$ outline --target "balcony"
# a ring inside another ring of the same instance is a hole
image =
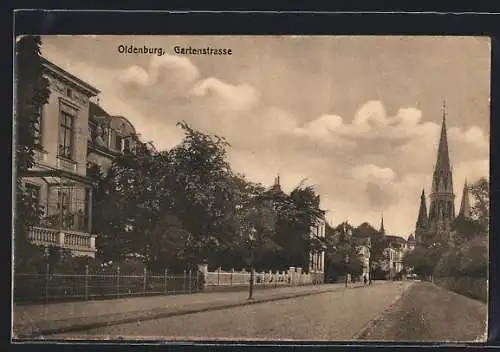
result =
[[[33,227],[29,230],[28,237],[29,241],[35,245],[53,247],[70,250],[72,254],[76,256],[83,255],[94,257],[96,252],[95,243],[95,237],[97,236],[88,233],[66,230],[53,229],[42,227]]]
[[[42,150],[36,149],[34,151],[34,158],[36,162],[46,162],[47,160],[47,156],[48,156],[47,152]]]

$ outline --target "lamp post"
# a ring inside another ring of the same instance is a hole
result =
[[[256,231],[255,228],[252,228],[250,234],[249,233],[250,259],[250,274],[249,291],[249,295],[248,299],[251,300],[253,297],[254,276],[254,247]]]
[[[349,257],[346,253],[345,260],[345,286],[347,289],[348,285],[348,267]]]

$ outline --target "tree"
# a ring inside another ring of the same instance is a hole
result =
[[[388,260],[388,257],[386,249],[388,246],[388,242],[383,234],[368,223],[364,222],[352,231],[355,238],[370,238],[370,246],[368,246],[370,253],[370,266],[372,270],[382,267],[384,263]]]
[[[202,133],[193,129],[185,122],[177,123],[185,131],[185,137],[181,144],[169,151],[172,162],[165,178],[165,188],[169,189],[174,203],[175,212],[181,221],[184,227],[192,236],[189,248],[191,254],[199,263],[206,262],[213,265],[219,261],[219,248],[229,246],[234,239],[235,231],[233,219],[235,215],[235,206],[238,194],[234,181],[233,175],[226,159],[227,149],[230,145],[221,137]]]
[[[446,247],[437,246],[435,247],[430,247],[418,246],[412,251],[406,252],[403,258],[403,263],[405,267],[412,267],[414,273],[420,276],[424,276],[424,277],[433,275],[434,270],[443,253],[446,252]]]
[[[473,184],[470,188],[473,200],[472,213],[472,218],[479,223],[482,228],[483,233],[487,234],[489,230],[489,181],[483,177]]]
[[[23,185],[22,178],[25,173],[34,166],[34,149],[40,146],[37,138],[40,128],[39,124],[41,107],[47,103],[50,93],[48,80],[43,74],[43,66],[40,54],[41,40],[39,36],[22,36],[16,42],[15,65],[15,130],[16,158],[15,162],[16,178],[16,203],[14,216],[15,228],[15,262],[17,270],[22,270],[33,266],[37,259],[43,257],[36,247],[29,244],[27,237],[28,228],[38,222],[42,212],[31,195]]]
[[[304,186],[302,181],[298,186],[295,187],[289,195],[284,193],[281,189],[280,185],[274,185],[265,192],[265,197],[271,200],[277,216],[276,237],[277,244],[282,247],[281,256],[276,256],[274,261],[276,266],[273,269],[281,270],[293,266],[305,268],[309,268],[309,252],[323,246],[323,240],[317,238],[313,235],[311,230],[323,220],[325,212],[320,207],[320,199],[312,186]]]
[[[326,260],[328,276],[330,280],[334,280],[340,275],[345,275],[347,272],[355,275],[362,273],[362,264],[359,253],[359,248],[353,236],[354,227],[346,222],[343,222],[336,227],[328,229],[326,240]]]

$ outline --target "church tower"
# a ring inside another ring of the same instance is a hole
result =
[[[428,231],[428,218],[426,202],[425,192],[423,189],[420,199],[420,204],[418,216],[416,224],[415,239],[416,243],[420,243],[424,242],[425,235]]]
[[[452,229],[451,227],[455,217],[454,199],[452,175],[448,149],[446,123],[446,115],[445,106],[443,103],[443,118],[438,150],[437,159],[433,176],[432,187],[432,191],[430,195],[429,224],[429,232],[441,238],[448,239]]]
[[[460,209],[458,216],[459,217],[466,218],[464,219],[470,218],[471,214],[470,204],[469,197],[469,190],[467,182],[467,180],[465,180],[462,196],[461,204]]]

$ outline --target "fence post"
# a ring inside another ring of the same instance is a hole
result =
[[[144,267],[143,272],[143,294],[147,293],[146,292],[146,285],[147,275],[147,271],[146,267]]]
[[[50,264],[47,263],[46,265],[45,276],[45,300],[48,301],[49,299],[49,291],[50,273]]]
[[[85,265],[85,278],[84,295],[84,299],[87,300],[88,300],[88,288],[89,273],[89,269],[88,265]]]
[[[189,269],[188,276],[189,274],[188,279],[188,291],[191,295],[192,291],[192,269]]]
[[[164,289],[165,295],[168,291],[167,289],[168,273],[166,268],[164,271]]]
[[[120,296],[120,268],[118,265],[117,269],[116,282],[116,290],[117,298],[121,297]]]
[[[183,273],[183,293],[186,293],[186,270],[184,270]]]

